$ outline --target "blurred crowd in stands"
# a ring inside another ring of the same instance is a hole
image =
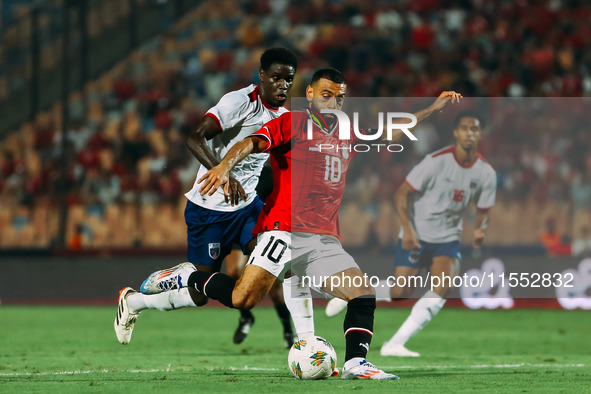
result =
[[[24,123],[0,141],[0,248],[51,246],[58,228],[58,199],[60,190],[68,190],[67,238],[72,248],[149,246],[185,247],[184,194],[192,185],[198,164],[185,146],[185,138],[209,108],[225,93],[258,81],[259,57],[265,48],[278,45],[295,49],[301,62],[291,95],[301,96],[315,68],[331,65],[343,71],[349,83],[349,95],[361,97],[435,97],[443,90],[455,89],[466,97],[591,97],[591,5],[577,0],[519,1],[464,0],[334,1],[219,1],[206,1],[189,13],[166,34],[148,42],[95,81],[70,95],[66,167],[62,161],[61,104],[39,113],[34,121]],[[520,106],[491,119],[481,151],[498,173],[497,205],[493,208],[487,242],[491,244],[540,244],[542,230],[549,219],[566,243],[588,239],[591,218],[591,142],[589,100],[564,98],[553,113],[542,111],[522,118]],[[399,234],[392,196],[408,172],[425,154],[451,143],[451,123],[445,130],[429,124],[422,129],[424,139],[401,154],[369,155],[355,161],[349,175],[341,222],[344,245],[382,247],[394,244]],[[465,219],[464,241],[470,243],[472,214]],[[573,114],[565,117],[559,105]],[[59,182],[64,168],[67,182]]]

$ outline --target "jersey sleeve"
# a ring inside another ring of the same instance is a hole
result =
[[[476,207],[479,209],[489,209],[493,207],[495,203],[496,195],[496,186],[497,182],[496,178],[496,174],[494,170],[490,169],[490,171],[487,175],[481,192],[477,202],[476,203]]]
[[[267,152],[277,147],[288,143],[291,139],[291,112],[288,112],[268,122],[260,129],[251,135],[265,138],[269,142],[268,146],[263,152]]]
[[[406,177],[406,181],[415,191],[422,192],[426,191],[431,180],[436,172],[436,164],[434,159],[430,156],[426,156],[419,164],[414,167]]]
[[[249,108],[250,98],[246,95],[239,91],[235,91],[224,95],[216,105],[207,111],[205,115],[214,119],[222,132],[225,130],[229,129],[244,121],[250,112]]]

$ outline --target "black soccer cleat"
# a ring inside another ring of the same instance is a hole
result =
[[[245,318],[241,317],[239,320],[239,324],[234,334],[233,341],[234,344],[239,344],[243,342],[246,338],[251,328],[255,321],[254,317],[250,318]]]

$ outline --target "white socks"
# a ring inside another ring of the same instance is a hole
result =
[[[189,292],[189,288],[182,288],[178,290],[167,291],[157,294],[151,295],[147,295],[137,292],[127,296],[127,300],[128,306],[131,312],[136,313],[146,309],[156,309],[162,311],[167,311],[187,307],[195,307],[196,305],[193,301]]]
[[[391,302],[392,300],[391,296],[390,295],[390,288],[388,284],[387,280],[381,280],[380,279],[379,284],[376,288],[375,286],[376,297],[376,301],[384,301]]]
[[[446,300],[435,293],[431,291],[427,291],[415,304],[412,309],[410,315],[398,330],[388,343],[393,344],[399,344],[403,345],[412,337],[422,330],[441,309],[444,305]]]
[[[301,287],[299,284],[299,277],[293,275],[292,277],[284,279],[283,286],[284,300],[290,312],[298,339],[314,335],[313,305],[310,288],[308,287]]]

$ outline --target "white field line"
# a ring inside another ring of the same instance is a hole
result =
[[[500,369],[523,368],[583,368],[588,366],[585,364],[558,364],[552,363],[544,364],[518,363],[516,364],[490,364],[468,365],[451,365],[403,366],[380,366],[386,370],[406,370],[415,369],[419,370],[430,369],[472,369],[495,368]],[[120,373],[148,373],[175,372],[175,370],[170,368],[170,363],[166,369],[151,369],[117,370],[104,369],[100,370],[83,370],[65,371],[43,372],[30,372],[0,373],[0,377],[37,376],[61,375],[97,374]],[[285,369],[279,368],[263,368],[246,366],[238,367],[231,366],[226,368],[204,368],[210,371],[222,370],[243,371],[280,371]],[[181,371],[190,371],[188,368]]]
[[[83,370],[65,371],[43,372],[32,372],[0,373],[0,377],[29,376],[67,375],[92,374],[123,373],[149,373],[190,371],[190,369],[185,369],[178,371],[171,369],[169,364],[166,369],[153,369],[115,370],[104,369],[100,370]],[[211,371],[219,370],[221,371],[225,370],[240,371],[280,371],[280,368],[262,368],[245,366],[241,367],[231,367],[233,366],[225,368],[217,368],[209,367],[204,369]]]
[[[494,368],[502,369],[505,368],[520,368],[524,367],[529,368],[571,368],[575,367],[578,368],[588,366],[585,364],[560,364],[550,363],[544,364],[522,363],[518,363],[516,364],[490,364],[468,365],[442,365],[408,366],[380,366],[380,368],[389,370],[402,369],[471,369]]]

